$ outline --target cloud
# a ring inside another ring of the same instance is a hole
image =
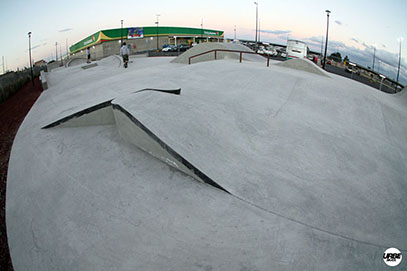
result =
[[[286,35],[292,32],[293,31],[287,30],[260,30],[260,32],[272,34],[277,35],[284,35],[284,34]]]
[[[336,19],[335,23],[341,26],[342,26],[342,22],[337,20]]]
[[[287,35],[279,35],[276,37],[280,40],[284,41],[283,45],[284,44],[285,44],[287,40]]]
[[[68,28],[60,30],[57,32],[67,32],[73,30],[72,28]]]
[[[38,45],[33,45],[31,48],[32,51],[40,47],[46,46],[47,45],[46,41],[45,43],[37,44]],[[29,51],[28,47],[26,50],[27,51]]]
[[[314,42],[314,43],[318,43],[320,44],[323,39],[323,37],[321,36],[315,36],[308,38],[308,40]]]
[[[366,44],[368,43],[363,42],[361,43],[366,49],[370,49],[373,50],[374,46],[370,45]]]
[[[359,44],[360,43],[358,39],[354,38],[349,39]]]

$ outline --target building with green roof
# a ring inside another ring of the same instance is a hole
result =
[[[150,51],[158,49],[167,44],[177,45],[178,44],[188,44],[204,42],[222,42],[224,38],[224,31],[208,29],[196,28],[161,26],[157,27],[153,26],[147,26],[145,27],[132,27],[101,30],[72,45],[69,49],[71,55],[81,56],[86,54],[86,48],[90,47],[92,59],[99,59],[111,55],[119,53],[121,40],[127,43],[132,53],[137,53]]]

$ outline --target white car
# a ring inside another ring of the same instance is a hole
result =
[[[268,49],[266,49],[262,51],[264,52],[264,53],[271,56],[277,56],[277,54],[278,54],[276,50],[270,49],[272,50]]]
[[[174,45],[170,45],[162,49],[163,52],[166,52],[175,51],[175,46]]]

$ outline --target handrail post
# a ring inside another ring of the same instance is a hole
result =
[[[215,48],[214,53],[215,61],[217,58],[217,50]]]
[[[190,66],[191,62],[191,57],[189,57],[189,63],[188,63]]]
[[[240,64],[242,61],[242,50],[240,53]]]
[[[270,57],[268,53],[267,55],[267,67],[269,67],[269,57]]]

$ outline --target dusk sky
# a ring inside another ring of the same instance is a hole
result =
[[[218,0],[196,1],[186,0],[156,1],[97,1],[93,0],[83,1],[48,1],[0,0],[0,16],[2,23],[0,42],[0,75],[3,71],[2,60],[4,55],[7,70],[13,70],[29,65],[27,32],[32,31],[32,58],[36,61],[43,59],[48,60],[55,58],[55,42],[60,43],[62,51],[66,53],[66,42],[69,46],[100,30],[120,27],[120,20],[124,19],[124,27],[145,26],[154,25],[156,14],[160,14],[159,21],[161,26],[200,27],[202,17],[205,28],[225,31],[225,38],[233,38],[236,24],[237,38],[254,40],[255,32],[255,15],[256,7],[253,1],[222,1]],[[395,79],[397,72],[400,38],[402,38],[402,57],[400,75],[400,83],[407,84],[407,0],[371,1],[332,1],[328,0],[304,1],[287,0],[283,1],[266,1],[258,0],[261,35],[261,41],[286,44],[287,37],[305,41],[311,49],[320,52],[321,48],[321,40],[326,31],[326,9],[331,10],[330,19],[328,54],[337,51],[343,56],[348,55],[350,60],[371,67],[373,60],[373,48],[376,48],[375,68],[386,75]]]

